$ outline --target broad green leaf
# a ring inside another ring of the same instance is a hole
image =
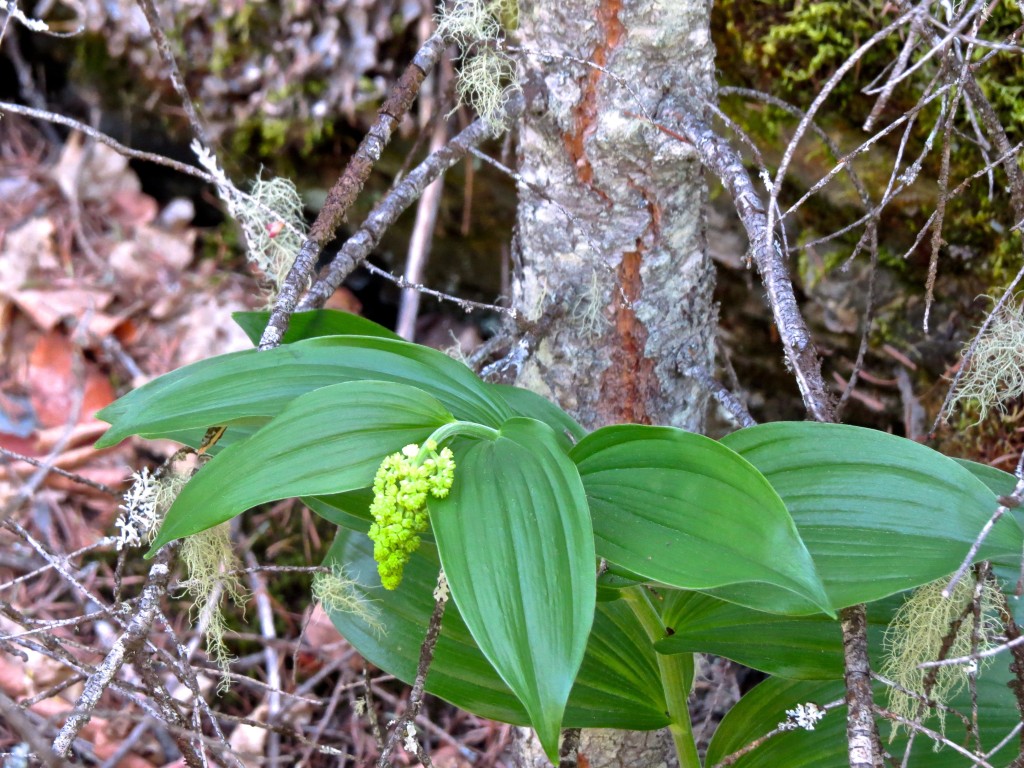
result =
[[[1024,624],[1024,601],[1016,596],[1017,585],[1021,577],[1021,553],[1014,556],[992,558],[993,572],[999,580],[1009,600],[1009,604],[1014,614],[1014,618],[1018,625]],[[1017,480],[1014,475],[987,465],[963,459],[955,459],[959,464],[964,467],[980,480],[997,496],[1011,495],[1016,486]],[[1020,526],[1024,527],[1024,506],[1008,510]]]
[[[258,504],[295,496],[337,493],[369,486],[383,458],[408,444],[421,442],[439,427],[453,420],[450,413],[435,399],[413,387],[386,382],[347,382],[317,389],[292,401],[280,414],[248,440],[229,447],[213,458],[187,483],[169,510],[150,553],[169,541],[215,526]]]
[[[785,712],[799,704],[814,703],[820,706],[844,698],[843,681],[795,681],[773,678],[759,684],[744,696],[726,715],[718,727],[709,746],[705,762],[712,766],[774,729],[787,719]],[[785,732],[765,742],[762,746],[730,765],[734,768],[848,768],[849,762],[845,752],[845,707],[841,706],[825,715],[813,731],[800,730]]]
[[[294,313],[290,318],[289,325],[281,343],[288,344],[314,337],[341,335],[371,336],[398,340],[399,336],[385,327],[363,317],[342,311],[325,309]],[[256,311],[254,312],[236,312],[231,316],[256,346],[259,342],[270,316],[269,311]]]
[[[613,563],[606,562],[606,567],[599,574],[597,580],[597,599],[602,601],[618,599],[622,590],[632,587],[645,584],[649,580],[622,567]]]
[[[807,616],[785,616],[766,613],[724,601],[702,593],[675,591],[666,596],[662,617],[668,631],[665,638],[656,643],[656,650],[661,653],[701,652],[722,656],[772,675],[795,679],[842,679],[844,663],[840,622],[819,614]],[[880,651],[885,630],[894,612],[902,602],[902,596],[894,596],[867,606],[869,647]]]
[[[786,718],[785,711],[809,702],[824,705],[844,698],[843,682],[790,681],[772,678],[758,685],[729,712],[718,727],[707,752],[706,764],[712,766],[772,730]],[[782,733],[732,763],[732,768],[847,768],[849,761],[846,740],[846,706],[842,705],[825,715],[812,732],[800,729]],[[1013,697],[1006,685],[1009,678],[1004,668],[993,666],[983,672],[978,679],[979,721],[983,750],[991,750],[1020,722]],[[965,768],[972,764],[971,759],[947,746],[936,752],[928,737],[917,735],[909,762],[910,768]],[[883,745],[899,764],[908,741],[903,730],[892,743],[888,741],[890,729],[886,723],[879,722]],[[963,723],[953,714],[946,717],[946,739],[963,747],[967,742]],[[1010,765],[1020,746],[1019,739],[1012,738],[997,754],[988,759],[992,766]],[[949,703],[970,719],[971,708],[967,688]],[[886,693],[879,684],[874,689],[876,703],[885,706]],[[925,721],[925,726],[937,731],[940,727],[935,717]]]
[[[327,495],[302,497],[301,501],[314,512],[321,517],[339,526],[364,533],[368,531],[372,522],[372,517],[369,511],[373,498],[372,488],[367,488]]]
[[[324,565],[341,569],[357,583],[356,594],[367,599],[381,627],[377,629],[364,617],[324,605],[341,634],[371,663],[411,685],[415,677],[420,649],[434,605],[432,593],[440,566],[434,546],[424,542],[406,566],[401,584],[394,592],[381,588],[370,541],[365,535],[341,529]],[[640,624],[621,600],[597,607],[592,632],[565,713],[563,727],[593,727],[650,730],[668,725],[656,656]],[[480,716],[521,725],[529,723],[525,709],[478,648],[453,602],[448,603],[442,624],[442,629],[425,687],[431,693]]]
[[[256,423],[236,423],[223,432],[215,444],[208,447],[207,451],[211,456],[215,455],[233,444],[245,441],[251,437],[261,428],[262,424]],[[204,427],[164,434],[164,438],[195,448],[199,448],[208,432],[208,428]]]
[[[96,415],[112,425],[96,446],[111,446],[134,433],[147,438],[167,437],[184,430],[241,423],[262,424],[279,414],[290,401],[309,391],[340,382],[358,380],[389,381],[414,386],[435,397],[458,418],[497,427],[513,414],[504,400],[491,394],[486,386],[468,368],[440,352],[425,347],[389,339],[353,336],[329,336],[305,340],[266,351],[248,350],[207,359],[167,374],[122,397]]]
[[[644,576],[682,589],[703,589],[750,581],[776,585],[795,594],[794,598],[829,611],[830,605],[812,561],[782,500],[757,469],[730,449],[703,436],[668,427],[621,425],[602,428],[584,437],[569,455],[576,462],[590,506],[598,555]]]
[[[1016,478],[1011,474],[991,466],[965,459],[957,458],[953,460],[969,471],[996,495],[1006,495],[1012,493],[1016,485]]]
[[[556,754],[564,707],[581,662],[594,615],[595,599],[595,553],[587,501],[575,466],[564,453],[553,430],[540,421],[518,417],[503,423],[497,440],[467,440],[456,454],[455,482],[448,498],[429,501],[430,516],[442,563],[456,604],[480,649],[523,703],[549,757]]]
[[[373,489],[369,487],[327,495],[302,497],[301,501],[316,514],[334,524],[358,532],[367,533],[373,521],[369,510],[373,499]],[[429,530],[420,535],[422,539],[434,543],[433,532]]]
[[[528,417],[544,422],[554,430],[559,438],[559,442],[568,450],[572,445],[584,438],[588,432],[568,414],[549,400],[529,390],[519,387],[496,384],[490,384],[491,389],[502,397],[517,415]]]
[[[812,557],[834,609],[875,600],[934,580],[954,571],[997,506],[995,495],[968,471],[954,461],[917,443],[872,430],[842,425],[807,422],[780,422],[739,430],[721,441],[748,460],[765,476],[785,502]],[[1022,531],[1010,520],[1002,520],[992,530],[978,558],[1020,556]],[[786,598],[780,591],[746,584],[712,591],[717,596],[756,608],[760,600],[776,602]]]

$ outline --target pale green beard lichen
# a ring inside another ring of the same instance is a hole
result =
[[[428,494],[440,499],[447,496],[453,482],[455,466],[451,449],[445,448],[438,452],[436,444],[428,440],[424,447],[426,454],[419,462],[420,447],[414,444],[408,445],[401,451],[385,458],[377,472],[373,484],[374,498],[369,510],[374,520],[368,534],[374,545],[374,559],[377,563],[382,585],[390,591],[399,587],[405,566],[420,544],[420,536],[428,527],[427,500]]]
[[[960,580],[948,599],[941,595],[949,580],[945,579],[919,587],[901,607],[886,630],[884,643],[887,657],[880,673],[908,691],[943,705],[967,683],[969,670],[966,664],[943,666],[931,670],[918,668],[921,663],[937,660],[945,638],[956,619],[963,617],[956,635],[944,658],[958,658],[971,655],[974,616],[971,605],[976,585],[970,577]],[[981,607],[982,627],[978,629],[979,651],[991,645],[990,636],[997,614],[998,587],[986,581],[981,590]],[[919,699],[893,688],[889,690],[889,709],[894,713],[910,720],[917,719],[923,706]],[[935,711],[939,720],[939,730],[944,732],[945,711],[939,706]],[[929,691],[925,690],[925,678],[933,678],[934,682]],[[892,735],[896,735],[899,727],[894,725]]]
[[[278,177],[266,182],[258,178],[252,185],[251,194],[245,194],[229,179],[212,152],[194,139],[191,146],[201,165],[213,176],[219,196],[226,205],[230,214],[241,227],[246,244],[248,259],[260,269],[272,284],[271,299],[280,288],[305,237],[305,223],[303,217],[303,204],[293,182]]]
[[[321,603],[325,611],[329,613],[337,612],[350,614],[367,626],[378,638],[386,634],[378,609],[365,596],[360,590],[360,584],[346,574],[344,568],[335,566],[330,573],[316,573],[312,583],[312,596]]]
[[[504,112],[504,107],[512,91],[518,88],[517,72],[514,61],[499,47],[504,35],[504,26],[514,26],[518,18],[518,5],[516,0],[456,0],[446,7],[442,6],[437,17],[438,32],[446,39],[458,45],[461,51],[460,68],[456,86],[460,103],[468,103],[495,134],[507,129],[507,117]]]
[[[222,601],[225,594],[239,607],[244,606],[249,594],[235,572],[241,567],[231,542],[229,524],[225,523],[195,534],[184,539],[181,550],[181,558],[188,572],[188,579],[180,585],[192,602],[193,620],[206,620],[206,642],[208,655],[224,673],[228,673],[232,656],[224,640],[226,624],[222,609]],[[226,674],[221,677],[218,690],[225,691],[231,684]]]
[[[258,178],[253,184],[250,197],[232,209],[243,230],[248,250],[248,257],[271,281],[276,291],[282,285],[305,238],[305,226],[303,216],[303,204],[295,186],[290,180],[278,177],[267,181]]]
[[[570,315],[582,335],[586,338],[594,338],[599,337],[610,322],[604,311],[605,303],[602,299],[603,290],[597,271],[593,269],[589,283],[578,295],[573,303]]]
[[[1024,303],[1011,302],[1002,308],[978,341],[976,349],[967,369],[960,381],[955,397],[950,404],[950,411],[960,402],[977,402],[979,409],[978,423],[984,420],[992,407],[1005,413],[1007,403],[1024,395]]]

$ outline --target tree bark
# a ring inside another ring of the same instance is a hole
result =
[[[621,422],[672,425],[696,432],[703,429],[708,396],[699,383],[680,372],[689,365],[711,366],[716,313],[712,298],[713,268],[706,252],[704,206],[707,194],[703,170],[691,146],[658,130],[650,121],[664,114],[704,112],[704,102],[714,97],[714,53],[709,30],[709,0],[675,0],[670,5],[642,0],[564,0],[556,2],[523,1],[520,16],[523,47],[521,76],[527,107],[520,128],[519,171],[525,183],[519,201],[514,259],[513,301],[517,309],[538,325],[538,343],[515,382],[557,402],[589,429]],[[671,739],[661,739],[659,749],[625,747],[621,739],[584,732],[581,750],[591,766],[672,766]],[[648,748],[661,736],[637,734]],[[538,765],[523,751],[520,765]]]
[[[642,116],[703,110],[703,102],[713,96],[713,50],[709,30],[710,3],[705,0],[677,0],[669,6],[642,0],[569,0],[524,4],[520,17],[525,48],[523,82],[527,104],[520,135],[519,173],[545,195],[524,188],[519,200],[513,295],[516,307],[534,321],[553,308],[558,312],[517,381],[559,402],[589,428],[620,422],[668,424],[696,431],[702,428],[707,398],[698,383],[680,374],[688,355],[703,363],[711,360],[716,315],[712,302],[712,267],[706,252],[703,205],[707,196],[703,171],[690,146],[659,131]]]

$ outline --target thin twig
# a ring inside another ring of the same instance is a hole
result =
[[[274,307],[258,346],[263,351],[279,345],[298,302],[300,293],[306,286],[321,251],[333,239],[374,166],[380,158],[400,120],[409,110],[428,71],[434,67],[446,45],[440,36],[434,35],[422,46],[406,69],[381,107],[376,120],[368,131],[342,174],[328,193],[326,200],[301,247],[289,272],[282,284]]]
[[[743,757],[759,748],[768,741],[776,736],[794,730],[788,721],[784,721],[775,728],[750,742],[738,750],[728,755],[715,764],[711,768],[727,768],[735,763]],[[823,705],[819,705],[819,709],[827,713],[846,703],[841,698]]]
[[[159,13],[152,0],[137,0],[140,7],[145,17],[151,34],[157,46],[158,51],[168,71],[172,85],[177,93],[187,117],[194,135],[205,147],[210,146],[204,125],[196,110],[159,17]]]
[[[0,717],[6,725],[27,743],[37,759],[49,768],[58,768],[66,763],[52,753],[39,728],[29,719],[24,710],[20,707],[0,689]],[[13,760],[6,764],[15,765]]]
[[[52,746],[53,752],[61,757],[67,755],[75,738],[92,717],[92,712],[103,693],[124,664],[130,660],[140,650],[148,635],[170,578],[170,563],[176,550],[173,544],[160,549],[151,568],[136,611],[126,629],[88,680],[76,704],[75,709],[62,728]]]
[[[722,182],[732,199],[749,239],[753,257],[766,289],[771,310],[782,341],[786,358],[797,381],[805,407],[814,420],[830,422],[834,419],[832,402],[821,372],[821,362],[797,303],[791,279],[778,242],[769,228],[771,220],[738,153],[695,114],[680,114],[676,116],[683,131],[681,135],[662,125],[658,126],[660,130],[694,145],[702,161]]]
[[[34,472],[0,510],[0,522],[4,521],[17,509],[34,494],[35,490],[41,485],[54,466],[60,455],[71,439],[82,412],[85,389],[85,372],[81,351],[76,349],[77,353],[72,357],[72,369],[75,382],[68,414],[63,431],[45,458]]]
[[[957,584],[963,577],[974,561],[983,543],[996,523],[1012,508],[1019,506],[1024,498],[1024,479],[1019,478],[1012,493],[1008,496],[999,497],[1000,503],[989,519],[984,525],[978,535],[972,543],[960,566],[950,579],[946,586],[941,593],[944,598],[948,598]]]
[[[877,221],[871,221],[865,234],[869,238],[871,256],[869,267],[869,280],[862,325],[861,337],[858,352],[850,378],[836,406],[835,417],[837,421],[841,421],[843,411],[856,386],[864,361],[867,352],[875,308],[875,289],[878,266],[878,252]]]
[[[119,493],[110,487],[100,482],[91,480],[81,475],[68,471],[56,466],[49,466],[48,471],[76,482],[93,488],[111,496],[118,497]],[[14,452],[0,446],[0,455],[41,468],[47,467],[46,461]]]
[[[216,179],[210,174],[194,166],[171,159],[158,154],[133,149],[122,144],[116,140],[84,123],[57,113],[36,109],[13,103],[0,101],[0,112],[8,112],[72,128],[110,147],[123,156],[164,166],[212,184],[216,184]]]
[[[882,708],[876,706],[873,711],[880,716],[898,723],[907,728],[925,735],[936,743],[950,748],[966,757],[976,766],[980,768],[995,768],[982,756],[976,754],[956,743],[948,739],[942,734],[926,727],[917,722]]]
[[[281,687],[280,664],[277,651],[274,647],[273,641],[276,637],[273,612],[265,583],[258,571],[253,569],[258,563],[251,551],[246,551],[245,559],[250,571],[248,575],[251,590],[256,602],[261,635],[266,641],[263,647],[263,653],[265,664],[266,681],[269,688],[267,699],[267,723],[274,723],[280,714],[282,707],[280,692]],[[276,763],[280,757],[280,739],[277,733],[271,732],[266,756],[269,761]]]
[[[435,606],[429,621],[425,638],[421,646],[416,675],[407,707],[392,728],[376,763],[376,768],[387,768],[390,764],[390,757],[400,739],[413,738],[408,731],[416,717],[422,704],[426,678],[433,660],[434,651],[441,631],[442,620],[449,596],[447,583],[443,571],[438,574],[437,586],[434,591],[435,599]]]
[[[492,128],[482,120],[477,120],[461,132],[442,149],[430,155],[386,194],[356,232],[345,243],[332,260],[326,271],[309,290],[297,307],[299,311],[321,307],[352,271],[366,259],[398,217],[414,203],[430,183],[466,156],[469,151],[493,136]],[[513,97],[505,107],[509,119],[514,119],[523,109],[523,98]],[[512,310],[504,310],[513,315]]]

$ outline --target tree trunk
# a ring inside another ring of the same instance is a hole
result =
[[[703,109],[714,94],[714,54],[709,32],[710,0],[676,0],[667,4],[638,0],[530,0],[521,6],[522,70],[526,109],[520,132],[519,171],[526,183],[521,190],[514,250],[514,304],[529,320],[538,322],[537,345],[515,382],[557,401],[589,429],[620,422],[671,425],[698,432],[704,425],[707,393],[680,372],[691,364],[711,366],[716,315],[712,300],[713,270],[705,249],[705,176],[690,146],[654,127],[649,118],[673,122],[673,114]],[[582,750],[592,767],[609,765],[652,766],[669,764],[662,750],[648,758],[622,754],[621,744],[602,751],[585,735]]]

